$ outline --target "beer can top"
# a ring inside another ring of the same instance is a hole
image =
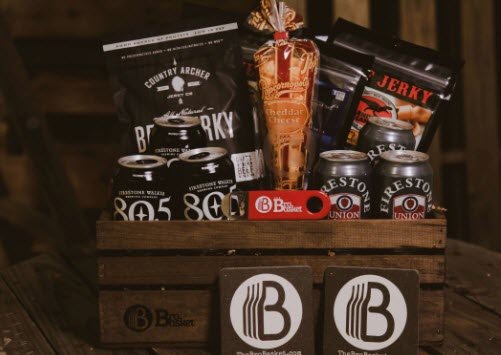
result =
[[[368,158],[367,154],[362,152],[350,150],[332,150],[330,151],[325,151],[320,154],[320,158],[332,162],[354,162],[367,160]]]
[[[179,159],[184,162],[191,163],[195,163],[210,162],[221,158],[227,156],[228,152],[225,148],[217,147],[208,147],[204,148],[199,148],[187,151],[179,155]]]
[[[411,130],[413,129],[413,125],[411,123],[399,120],[393,120],[385,118],[377,117],[370,117],[369,120],[370,123],[379,126],[391,129],[398,130]]]
[[[167,160],[165,158],[153,155],[145,155],[135,154],[137,155],[132,155],[121,157],[118,161],[119,165],[126,168],[133,169],[150,169],[159,167],[167,164]]]
[[[425,162],[429,160],[429,155],[425,153],[417,151],[403,150],[398,150],[394,151],[387,151],[381,154],[380,158],[384,160],[396,163],[410,164],[420,162]]]
[[[157,117],[153,119],[155,125],[163,127],[176,128],[188,128],[200,125],[200,118],[193,116],[160,116],[162,117]]]

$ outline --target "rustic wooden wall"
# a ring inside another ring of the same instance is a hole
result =
[[[498,202],[501,198],[501,128],[498,105],[500,75],[497,70],[500,54],[497,44],[495,16],[500,13],[501,4],[492,0],[296,0],[287,2],[304,13],[309,26],[319,31],[327,31],[338,16],[390,33],[397,33],[404,39],[441,50],[445,53],[466,59],[466,63],[454,103],[431,149],[436,176],[436,195],[439,203],[449,209],[449,236],[472,241],[501,250],[501,209]],[[39,100],[46,112],[51,131],[82,206],[94,215],[106,202],[111,163],[115,154],[116,138],[113,134],[116,118],[99,39],[105,34],[163,22],[178,17],[184,1],[128,0],[103,1],[99,0],[3,0],[0,4],[0,12],[7,18],[12,36],[30,72]],[[0,173],[4,186],[14,200],[29,206],[39,206],[41,201],[30,164],[4,120],[0,120]],[[244,13],[255,5],[256,0],[190,0],[195,3],[215,6]],[[6,114],[0,98],[0,117]]]

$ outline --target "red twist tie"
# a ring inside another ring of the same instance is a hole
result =
[[[274,39],[277,40],[284,40],[289,38],[288,32],[275,32],[274,35]]]

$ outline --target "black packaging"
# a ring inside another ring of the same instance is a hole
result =
[[[319,134],[319,152],[330,150],[343,149],[355,115],[357,107],[374,65],[374,57],[366,55],[338,46],[317,42],[322,55],[317,86],[318,97],[315,103],[315,116],[314,123]]]
[[[451,99],[462,63],[453,61],[440,55],[437,51],[409,43],[396,38],[388,37],[340,18],[335,24],[328,40],[329,43],[375,57],[374,73],[369,82],[361,98],[348,139],[349,146],[355,146],[358,138],[358,133],[370,117],[374,116],[396,120],[403,120],[414,124],[413,132],[416,139],[416,149],[425,152],[429,148],[434,134],[443,118],[444,109]]]
[[[141,153],[146,151],[154,117],[183,115],[198,116],[207,135],[209,146],[227,148],[235,168],[236,179],[240,188],[246,189],[255,187],[261,170],[259,166],[259,153],[255,147],[254,127],[249,103],[236,22],[212,18],[212,19],[190,19],[178,24],[171,24],[160,30],[144,32],[119,38],[111,38],[104,43],[103,47],[115,89],[114,99],[118,109],[119,119],[128,133],[126,148],[128,153]]]

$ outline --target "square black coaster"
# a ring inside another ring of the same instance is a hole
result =
[[[306,266],[293,266],[291,267],[268,267],[228,268],[222,269],[219,275],[221,299],[221,355],[314,355],[314,345],[312,307],[312,270]]]
[[[350,355],[354,354],[373,355],[385,354],[389,355],[418,354],[418,316],[419,278],[417,270],[389,269],[350,267],[331,267],[326,270],[325,275],[324,353],[330,355]]]

